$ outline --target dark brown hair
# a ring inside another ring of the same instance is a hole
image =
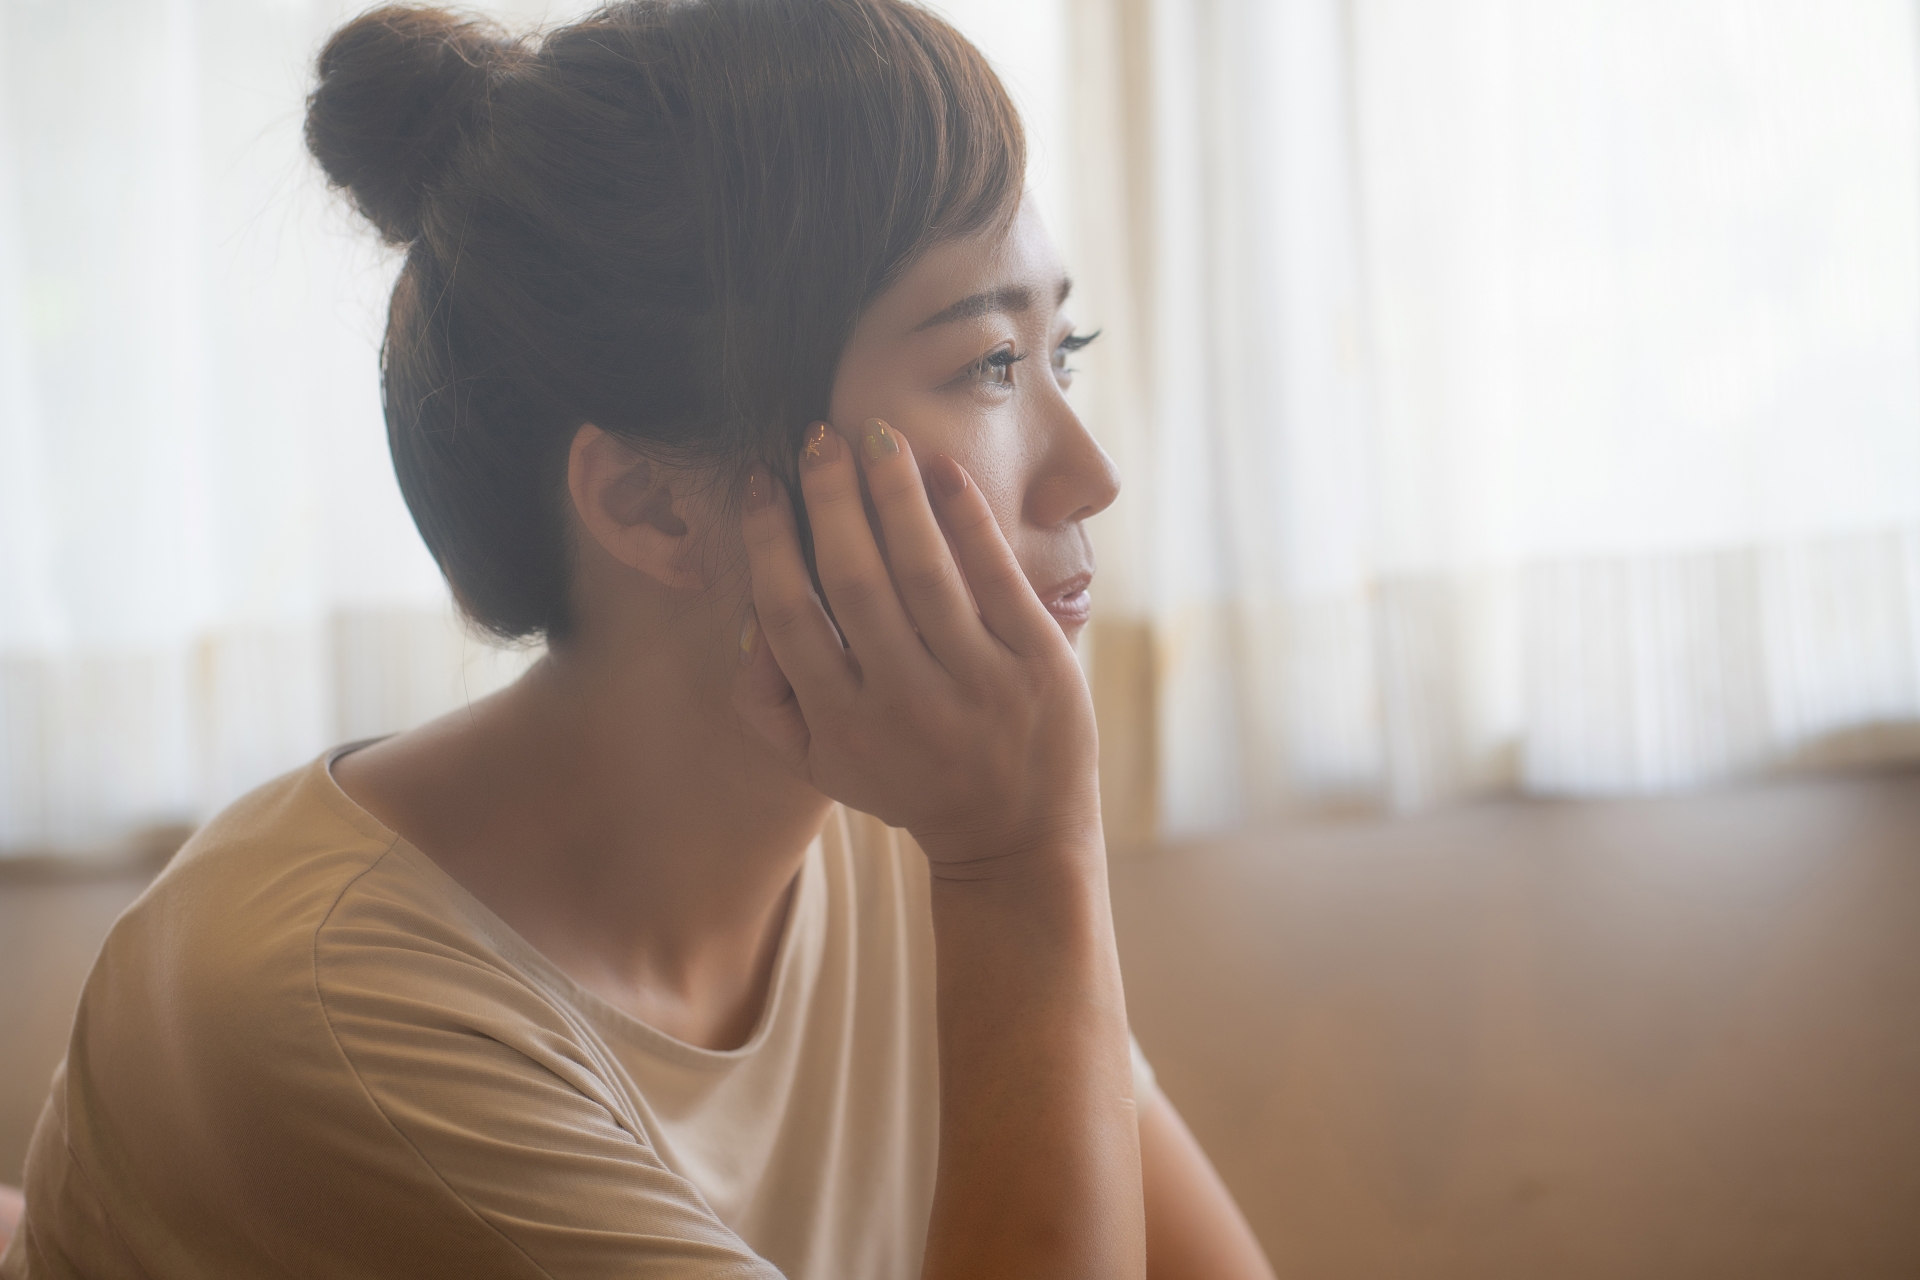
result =
[[[569,625],[564,463],[574,430],[590,421],[645,451],[681,460],[771,465],[788,476],[804,425],[826,414],[837,359],[863,307],[929,245],[1010,219],[1023,186],[1024,144],[1016,110],[982,55],[942,20],[904,0],[625,0],[532,42],[436,9],[382,8],[336,32],[321,54],[305,127],[309,150],[391,244],[408,246],[390,312],[382,362],[388,435],[401,488],[422,535],[468,616],[500,637],[564,639]]]

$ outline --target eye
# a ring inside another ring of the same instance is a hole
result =
[[[1069,380],[1074,370],[1067,362],[1070,355],[1084,348],[1100,336],[1100,331],[1089,334],[1070,334],[1057,345],[1051,356],[1051,364],[1056,376],[1064,381]]]
[[[1012,367],[1027,357],[1015,353],[1011,346],[1004,346],[989,353],[973,366],[969,372],[979,384],[1004,388],[1013,384]]]

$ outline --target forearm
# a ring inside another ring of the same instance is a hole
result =
[[[928,1277],[1142,1277],[1145,1267],[1138,1122],[1133,1100],[1126,1017],[1097,828],[1092,836],[1027,856],[1018,875],[965,880],[934,879],[933,913],[938,959],[941,1133],[939,1167],[924,1273]]]

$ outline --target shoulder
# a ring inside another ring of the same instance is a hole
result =
[[[229,1114],[256,1093],[267,1107],[357,1075],[356,1047],[443,1027],[513,1045],[568,1031],[566,1020],[523,970],[502,955],[505,939],[490,936],[486,919],[445,875],[345,797],[332,783],[322,759],[241,799],[204,828],[113,928],[87,985],[73,1049],[101,1084],[139,1046],[143,1074],[170,1073],[179,1087],[217,1089]]]
[[[78,1187],[126,1234],[136,1255],[189,1239],[196,1259],[265,1265],[292,1248],[314,1264],[305,1274],[406,1273],[611,1274],[642,1256],[663,1275],[766,1272],[643,1141],[595,1038],[501,946],[448,880],[336,791],[319,763],[253,793],[211,823],[116,926],[85,990],[64,1074],[49,1110],[66,1140],[30,1167],[29,1178]]]
[[[317,970],[320,944],[339,907],[389,854],[397,840],[332,789],[323,759],[275,780],[244,797],[202,828],[110,931],[83,991],[68,1052],[68,1091],[86,1100],[73,1122],[83,1130],[93,1114],[139,1117],[117,1122],[116,1139],[174,1141],[176,1127],[259,1128],[296,1101],[310,1107],[318,1095],[338,1092],[346,1063],[329,1028]]]
[[[576,988],[417,850],[400,842],[353,879],[312,933],[312,981],[327,1036],[370,1099],[390,1116],[411,1107],[410,1097],[438,1089],[435,1079],[454,1063],[472,1088],[575,1093],[617,1126],[638,1136],[640,1128],[631,1099],[600,1037],[574,1004]]]
[[[348,1184],[412,1186],[443,1203],[437,1214],[420,1201],[422,1231],[451,1255],[478,1263],[499,1246],[493,1234],[456,1203],[434,1192],[437,1180],[402,1140],[358,1081],[329,1027],[317,974],[318,945],[336,909],[390,852],[395,838],[329,795],[323,760],[274,781],[243,798],[205,826],[115,925],[84,988],[64,1066],[44,1121],[64,1128],[61,1150],[37,1154],[27,1173],[36,1195],[43,1181],[87,1190],[59,1202],[92,1202],[140,1257],[167,1240],[192,1239],[199,1258],[266,1263],[277,1227],[350,1200]],[[52,1209],[44,1224],[77,1220]]]
[[[200,1040],[217,1025],[261,1029],[286,1025],[295,1008],[313,1008],[312,956],[317,932],[347,890],[388,852],[395,838],[329,795],[324,761],[317,761],[251,792],[203,827],[113,927],[89,979],[82,1005],[83,1030],[113,1042],[140,1035],[166,1042]]]
[[[86,1000],[111,1007],[95,1009],[96,1020],[138,1034],[161,1034],[137,1010],[165,1008],[173,1025],[204,1032],[208,1020],[253,1026],[285,1022],[291,1004],[312,1007],[313,946],[320,929],[350,887],[389,852],[396,839],[333,792],[322,759],[272,781],[239,800],[203,827],[113,927],[88,982]]]

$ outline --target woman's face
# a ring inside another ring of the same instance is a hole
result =
[[[831,423],[857,450],[865,420],[879,417],[906,435],[922,462],[946,452],[966,468],[986,498],[1036,593],[1072,638],[1088,620],[1095,559],[1083,522],[1112,503],[1120,486],[1117,471],[1064,398],[1071,376],[1072,324],[1063,309],[1069,285],[1051,240],[1028,200],[1008,233],[980,234],[933,248],[865,310],[842,356],[832,388]]]

